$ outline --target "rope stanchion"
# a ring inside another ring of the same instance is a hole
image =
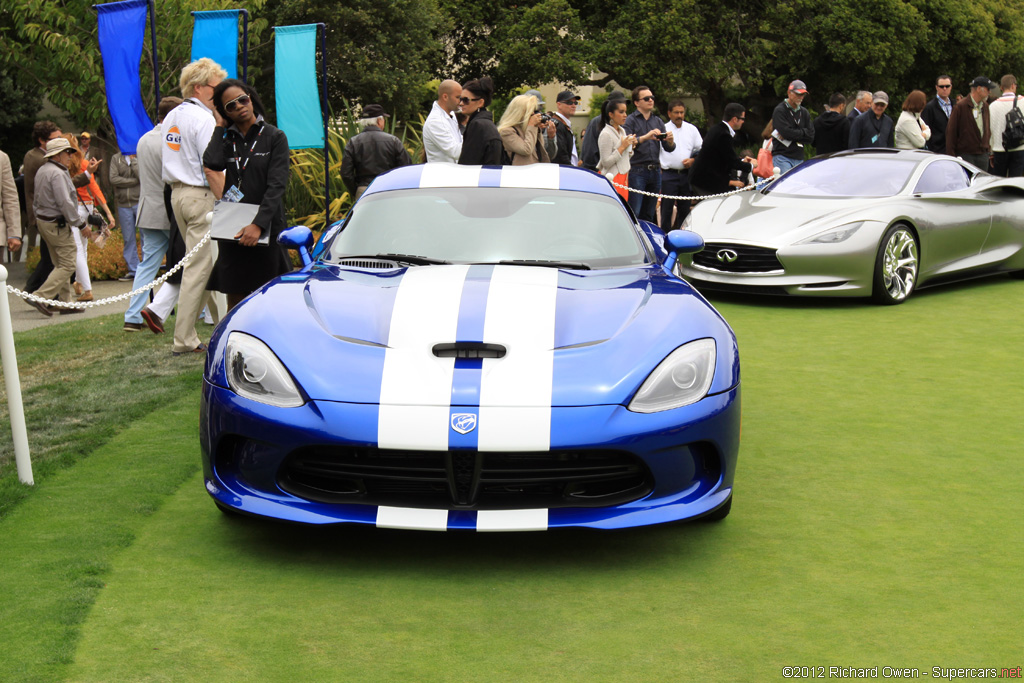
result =
[[[627,185],[620,184],[610,180],[608,181],[616,187],[627,190],[631,193],[635,193],[647,196],[670,200],[693,201],[700,201],[706,199],[725,197],[744,192],[757,189],[764,183],[771,180],[775,180],[778,176],[770,178],[763,178],[752,184],[728,192],[710,195],[698,196],[675,196],[649,192],[631,188]]]
[[[162,284],[172,275],[182,269],[185,265],[211,238],[211,233],[207,232],[197,244],[172,268],[155,280],[135,290],[104,299],[88,302],[68,302],[46,299],[18,289],[10,285],[6,285],[7,291],[20,297],[25,300],[40,303],[53,308],[80,309],[85,309],[129,300],[135,296],[146,292]]]

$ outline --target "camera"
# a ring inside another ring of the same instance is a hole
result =
[[[99,215],[95,214],[89,214],[86,219],[87,224],[96,227],[101,228],[106,224],[104,220]]]
[[[655,138],[659,140],[665,140],[667,137],[667,133],[659,133],[657,134],[656,134]]]
[[[545,124],[552,121],[552,115],[539,111],[535,112],[541,114],[540,123]]]

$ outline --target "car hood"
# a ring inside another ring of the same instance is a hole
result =
[[[748,192],[716,200],[705,200],[694,208],[691,229],[702,236],[706,242],[726,241],[778,248],[811,236],[823,230],[872,217],[865,209],[866,199],[826,198],[822,199],[786,197],[758,192]],[[872,211],[889,199],[872,199]]]
[[[393,385],[403,386],[402,396],[419,405],[479,405],[480,379],[473,389],[471,374],[506,373],[507,390],[496,391],[487,404],[518,406],[526,395],[549,392],[551,406],[626,403],[653,368],[682,343],[706,337],[716,338],[721,366],[711,392],[729,390],[739,379],[733,332],[712,307],[685,283],[654,267],[575,271],[519,266],[426,266],[375,271],[319,264],[279,279],[239,306],[218,329],[211,358],[216,358],[227,332],[238,329],[261,339],[275,352],[311,399],[379,403]],[[494,350],[484,344],[504,349],[502,358],[485,357]],[[421,388],[440,383],[442,388],[432,393]]]

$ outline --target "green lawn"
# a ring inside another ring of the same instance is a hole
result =
[[[921,292],[901,307],[880,307],[844,301],[714,300],[740,339],[744,406],[743,437],[733,513],[723,522],[621,531],[496,535],[416,533],[367,529],[310,529],[222,516],[207,497],[197,470],[196,396],[186,397],[140,419],[74,465],[52,475],[0,523],[0,680],[166,681],[781,680],[783,666],[895,667],[1015,667],[1021,664],[1020,618],[1024,611],[1024,471],[1022,467],[1024,282],[1000,278]],[[90,542],[89,529],[107,530]]]

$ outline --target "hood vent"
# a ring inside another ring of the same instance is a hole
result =
[[[454,343],[438,344],[433,347],[433,352],[436,357],[443,358],[476,359],[499,359],[505,357],[506,349],[503,345],[475,342],[458,342]]]
[[[360,259],[339,260],[336,265],[343,267],[366,269],[395,269],[400,267],[398,263],[388,260]]]

